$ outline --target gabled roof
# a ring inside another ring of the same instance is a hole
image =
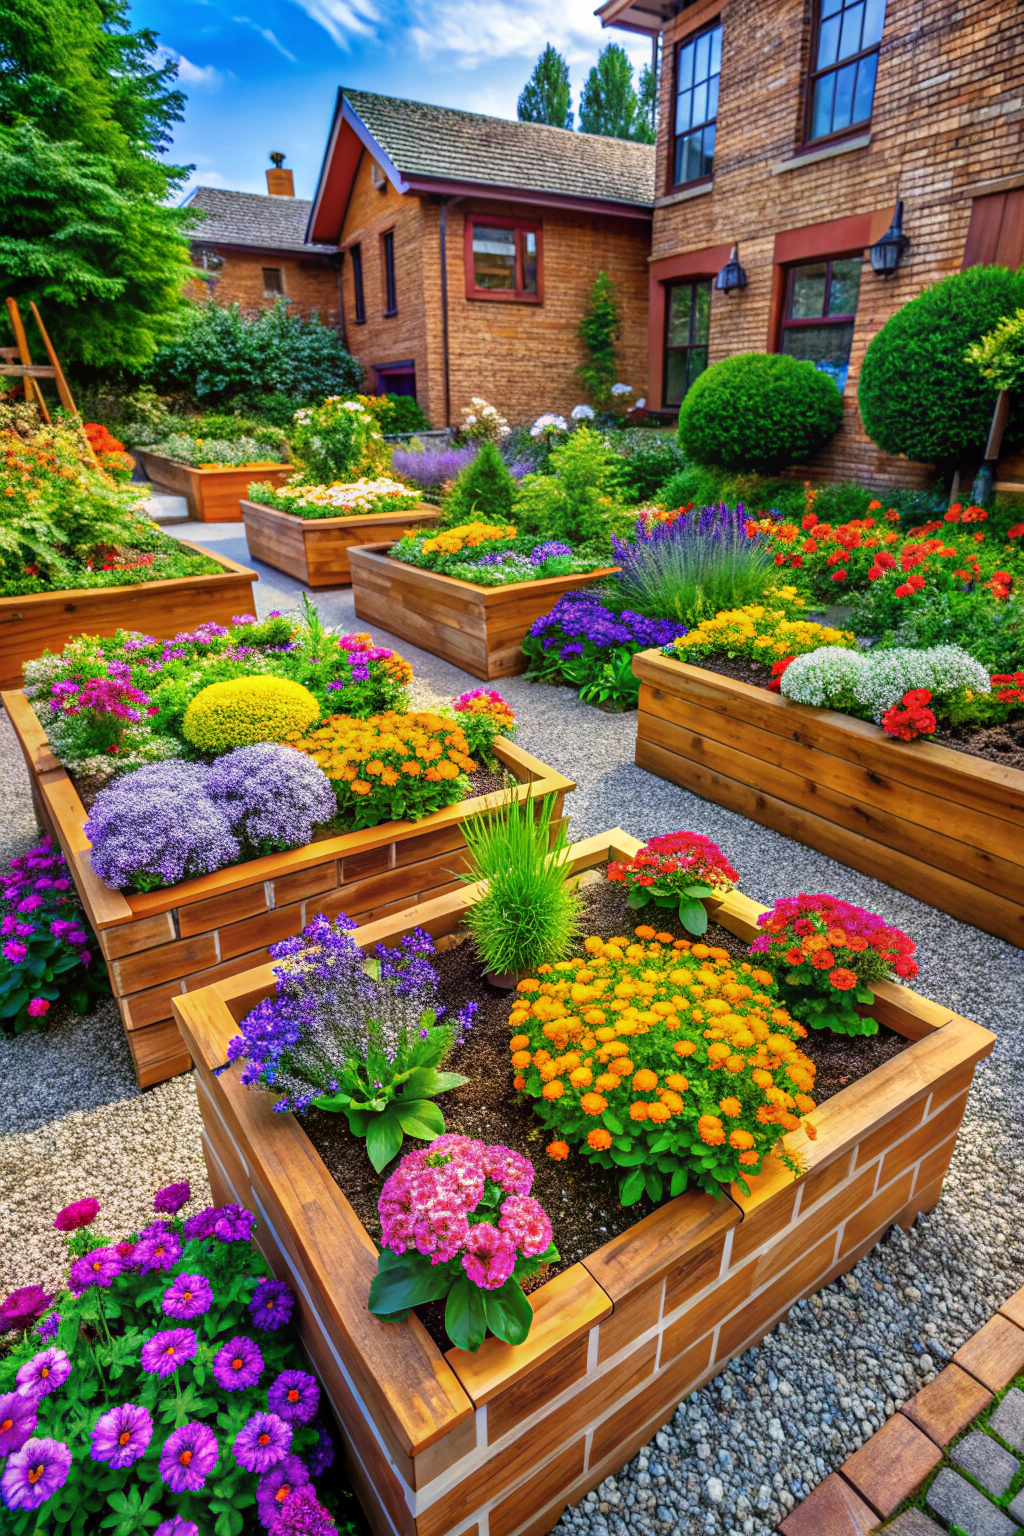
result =
[[[306,230],[312,206],[310,200],[281,196],[265,195],[199,186],[185,200],[184,205],[202,212],[205,216],[189,234],[193,244],[220,244],[246,248],[326,255],[334,253],[334,245],[307,243]]]
[[[516,197],[525,201],[586,207],[601,211],[648,215],[654,203],[655,146],[588,134],[343,88],[340,93],[307,233],[337,240],[361,150],[367,149],[399,192],[443,192]]]

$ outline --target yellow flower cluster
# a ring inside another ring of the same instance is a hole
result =
[[[424,540],[420,547],[421,553],[426,554],[437,552],[446,555],[456,555],[466,548],[474,548],[488,541],[514,539],[517,531],[514,525],[492,525],[481,522],[473,522],[445,530]]]
[[[751,604],[737,609],[721,611],[712,618],[703,621],[673,642],[677,654],[683,659],[689,650],[720,651],[768,662],[784,657],[796,656],[826,645],[852,647],[855,638],[852,632],[844,631],[790,616],[793,609],[804,605],[792,588],[784,588],[770,597],[782,599],[781,603]]]
[[[224,753],[236,747],[266,742],[281,742],[309,729],[320,717],[320,706],[310,691],[296,681],[274,675],[256,675],[211,684],[199,691],[188,706],[182,722],[182,735],[191,745],[203,752]]]
[[[363,803],[356,813],[359,825],[372,825],[381,820],[425,814],[459,799],[466,787],[463,775],[476,770],[463,730],[449,719],[430,711],[403,714],[386,712],[362,720],[335,714],[314,732],[289,736],[288,742],[314,759],[333,782],[343,814]]]
[[[514,1086],[528,1095],[543,1122],[558,1135],[551,1155],[565,1156],[567,1143],[606,1167],[627,1170],[642,1166],[670,1179],[673,1194],[692,1179],[706,1188],[759,1172],[763,1157],[816,1106],[810,1095],[816,1069],[797,1044],[807,1031],[778,1005],[770,973],[732,958],[726,950],[638,927],[636,940],[587,938],[584,956],[539,968],[537,976],[522,981],[509,1018]]]

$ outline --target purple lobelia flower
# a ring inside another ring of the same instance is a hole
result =
[[[72,1463],[71,1453],[66,1444],[49,1438],[32,1438],[9,1456],[0,1483],[0,1495],[9,1510],[35,1510],[50,1499],[66,1482]]]
[[[277,851],[310,842],[315,825],[331,821],[337,813],[336,795],[325,773],[312,758],[290,747],[269,742],[238,748],[214,761],[207,773],[207,794],[227,819],[234,835],[258,851],[268,848]]]
[[[335,1450],[334,1443],[323,1424],[315,1424],[318,1436],[317,1444],[309,1454],[307,1460],[312,1476],[319,1476],[333,1465],[335,1458]]]
[[[206,794],[207,768],[198,764],[172,760],[143,766],[115,781],[99,793],[84,829],[92,844],[92,866],[110,888],[174,883],[211,872],[237,861],[242,853],[225,814]]]
[[[260,1412],[251,1417],[237,1435],[234,1442],[234,1454],[239,1465],[251,1472],[263,1474],[282,1461],[289,1452],[292,1438],[292,1427],[276,1414]]]
[[[268,1408],[288,1422],[305,1424],[314,1420],[319,1404],[320,1390],[316,1379],[310,1374],[298,1369],[290,1369],[280,1373],[270,1387],[268,1393]]]
[[[101,1415],[91,1433],[91,1460],[98,1462],[107,1462],[113,1470],[122,1470],[130,1466],[145,1454],[153,1434],[153,1423],[149,1412],[143,1407],[128,1402],[114,1407]]]
[[[72,1203],[60,1211],[54,1221],[54,1227],[61,1232],[70,1232],[91,1224],[95,1220],[100,1208],[99,1200],[89,1197]]]
[[[218,1213],[217,1208],[210,1206],[190,1217],[185,1220],[183,1228],[183,1237],[186,1242],[204,1240],[212,1236]]]
[[[301,1459],[294,1454],[290,1454],[261,1478],[256,1488],[257,1510],[261,1524],[268,1530],[272,1530],[283,1505],[294,1489],[310,1482],[310,1475]]]
[[[294,1294],[286,1282],[275,1279],[263,1279],[258,1284],[248,1305],[248,1310],[254,1325],[264,1331],[274,1331],[289,1322],[295,1303]]]
[[[34,1331],[39,1338],[44,1339],[52,1338],[57,1335],[61,1321],[61,1313],[53,1312],[37,1324]]]
[[[154,1271],[169,1271],[181,1257],[182,1245],[178,1237],[161,1222],[156,1222],[141,1235],[132,1253],[132,1266],[138,1269],[142,1276]]]
[[[219,1453],[218,1443],[212,1430],[203,1423],[192,1421],[171,1432],[164,1444],[159,1461],[159,1475],[174,1493],[197,1492],[203,1488],[207,1477],[215,1468]]]
[[[36,1401],[59,1389],[67,1380],[73,1368],[65,1351],[54,1346],[38,1353],[19,1368],[16,1378],[19,1393]]]
[[[530,558],[535,565],[543,564],[546,560],[556,558],[572,558],[575,553],[570,545],[554,540],[550,540],[536,546],[532,549]]]
[[[239,1204],[230,1203],[218,1209],[212,1234],[223,1243],[250,1241],[254,1218],[251,1212]]]
[[[107,1246],[94,1249],[77,1260],[71,1268],[69,1275],[69,1287],[73,1295],[80,1295],[91,1287],[109,1288],[124,1269],[122,1258],[114,1247]]]
[[[19,1449],[31,1438],[37,1424],[37,1400],[33,1397],[12,1392],[0,1396],[0,1460]]]
[[[196,1523],[185,1519],[178,1514],[171,1518],[163,1521],[157,1527],[151,1536],[199,1536],[199,1530]]]
[[[156,1212],[175,1216],[191,1198],[191,1190],[188,1181],[176,1182],[160,1189],[154,1197],[153,1205]]]
[[[177,1276],[162,1298],[162,1309],[164,1314],[178,1321],[187,1322],[209,1311],[213,1300],[213,1290],[207,1278],[199,1274],[182,1274]]]
[[[26,1330],[49,1305],[54,1298],[40,1286],[34,1285],[17,1288],[0,1305],[0,1333],[12,1330]]]
[[[255,1385],[261,1375],[264,1365],[261,1353],[255,1342],[243,1335],[232,1339],[219,1350],[213,1360],[213,1373],[218,1384],[226,1391],[241,1391]]]
[[[198,1345],[195,1333],[188,1327],[159,1331],[143,1345],[141,1353],[142,1368],[148,1373],[162,1378],[173,1374],[180,1365],[195,1357]]]
[[[319,1502],[311,1483],[307,1483],[294,1490],[285,1501],[272,1531],[272,1536],[337,1536],[337,1526],[330,1514]]]

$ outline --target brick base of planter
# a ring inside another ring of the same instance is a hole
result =
[[[1010,1297],[989,1322],[958,1350],[944,1370],[910,1400],[779,1524],[780,1536],[868,1536],[881,1530],[887,1536],[940,1536],[945,1527],[914,1507],[891,1519],[943,1460],[946,1450],[992,1402],[994,1396],[1024,1372],[1024,1288]],[[1024,1393],[1009,1393],[992,1418],[996,1433],[1019,1449],[1017,1461],[992,1438],[981,1433],[964,1437],[951,1458],[980,1482],[1001,1494],[1024,1458]],[[945,1466],[933,1484],[928,1499],[946,1523],[994,1536],[1013,1536],[1024,1522],[1024,1498],[1020,1494],[1006,1515],[951,1466]]]

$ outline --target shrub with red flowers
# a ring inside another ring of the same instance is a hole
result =
[[[321,1393],[289,1324],[295,1298],[287,1284],[271,1277],[251,1238],[253,1218],[242,1206],[213,1207],[183,1218],[191,1193],[186,1182],[158,1191],[149,1228],[116,1245],[94,1229],[100,1202],[78,1199],[59,1213],[53,1225],[65,1235],[70,1269],[66,1286],[54,1297],[37,1287],[24,1287],[0,1305],[0,1327],[10,1348],[0,1361],[0,1527],[11,1536],[81,1536],[105,1528],[163,1536],[239,1536],[243,1530],[292,1531],[334,1536],[338,1526],[316,1496],[312,1481],[332,1465],[334,1445],[317,1419]],[[296,1497],[306,1523],[285,1518]]]
[[[899,929],[891,926],[880,916],[830,895],[802,895],[780,899],[757,919],[762,931],[750,946],[750,952],[773,973],[789,1011],[804,1024],[850,1035],[869,1035],[878,1032],[877,1020],[857,1013],[854,1005],[873,1003],[872,983],[894,976],[907,982],[917,976],[916,944]]]
[[[0,874],[0,1025],[18,1033],[27,1028],[40,1028],[55,1001],[64,997],[78,1013],[85,1013],[97,996],[110,992],[107,974],[60,849],[48,835],[28,853],[16,856]]]
[[[534,1315],[520,1283],[560,1257],[553,1243],[551,1223],[539,1202],[530,1195],[535,1172],[529,1160],[511,1149],[455,1134],[444,1134],[426,1148],[406,1154],[384,1184],[378,1202],[383,1232],[378,1272],[370,1286],[369,1310],[386,1321],[400,1321],[417,1305],[446,1298],[445,1327],[450,1340],[459,1348],[478,1351],[488,1331],[509,1344],[521,1344],[528,1336]]]
[[[707,914],[701,899],[732,889],[740,877],[717,845],[704,835],[683,830],[654,837],[630,860],[610,863],[607,870],[608,880],[625,885],[629,909],[640,909],[652,902],[660,907],[677,911],[680,921],[689,933],[699,937],[707,930]]]
[[[130,481],[135,465],[135,460],[127,453],[123,444],[113,436],[104,425],[93,422],[86,422],[83,427],[83,431],[101,467],[117,481],[124,482]]]
[[[881,726],[886,733],[903,741],[911,741],[922,735],[929,735],[935,732],[937,725],[936,715],[928,706],[932,701],[932,693],[927,689],[912,689],[904,693],[901,704],[892,706],[882,717]]]

